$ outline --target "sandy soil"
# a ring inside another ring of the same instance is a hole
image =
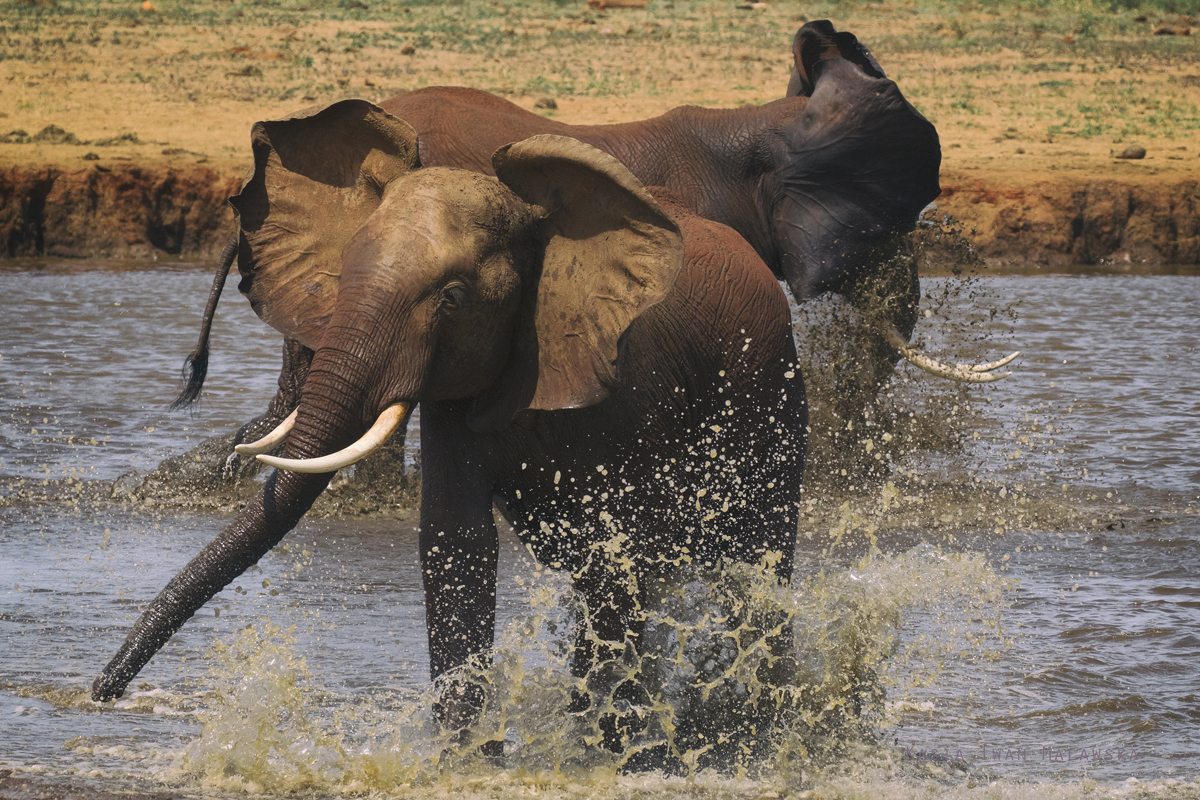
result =
[[[423,85],[458,84],[482,87],[534,108],[568,122],[624,121],[655,115],[682,103],[723,106],[766,102],[783,94],[791,66],[790,39],[803,21],[824,17],[859,35],[916,106],[940,128],[944,154],[942,210],[959,216],[985,257],[1053,263],[1105,260],[1200,262],[1197,180],[1200,175],[1200,62],[1191,17],[1074,4],[1035,9],[1015,5],[811,4],[775,3],[752,9],[733,2],[650,2],[646,9],[590,9],[580,0],[511,0],[422,3],[289,0],[119,3],[35,0],[15,7],[0,32],[0,170],[10,202],[24,191],[16,176],[90,170],[204,176],[217,196],[246,169],[249,127],[257,120],[285,115],[302,107],[353,96],[376,100]],[[1138,209],[1096,211],[1096,203],[1113,194],[1152,206],[1150,223],[1125,231]],[[1088,244],[1077,241],[1090,213],[1118,231]],[[8,256],[36,252],[36,235],[9,233]],[[177,245],[149,240],[148,248],[209,251],[201,234]],[[1117,159],[1127,148],[1145,148],[1143,159]],[[87,193],[73,192],[59,198],[74,204]],[[86,243],[65,255],[87,255]],[[15,216],[0,210],[0,225]]]

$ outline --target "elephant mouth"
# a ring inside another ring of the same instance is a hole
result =
[[[240,445],[235,450],[242,455],[253,455],[260,461],[270,466],[295,472],[319,474],[333,472],[351,466],[385,444],[392,435],[406,424],[414,405],[402,402],[391,405],[384,409],[369,430],[354,443],[332,454],[308,459],[294,459],[271,456],[265,454],[286,439],[296,421],[298,409],[294,411],[274,430],[256,442]]]

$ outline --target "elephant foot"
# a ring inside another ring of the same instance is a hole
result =
[[[616,754],[625,754],[637,736],[645,731],[648,725],[648,715],[642,713],[641,709],[630,706],[625,707],[616,713],[605,714],[600,717],[598,726],[602,735],[601,746],[605,749]]]
[[[571,700],[567,708],[567,712],[576,715],[586,713],[591,707],[591,695],[585,691],[574,689],[571,693]]]
[[[622,774],[639,774],[651,772],[661,773],[669,777],[686,777],[689,771],[688,767],[680,757],[671,753],[670,748],[665,744],[658,744],[653,746],[638,749],[628,754],[621,765],[620,770]]]
[[[448,736],[448,747],[444,749],[439,763],[444,766],[449,765],[460,759],[481,756],[494,766],[502,768],[506,767],[503,738],[479,742],[480,737],[476,727],[480,721],[486,700],[485,691],[480,685],[470,680],[460,678],[448,682],[440,692],[440,696],[433,706],[434,718],[437,728]]]
[[[480,752],[484,757],[490,759],[494,765],[502,768],[506,766],[504,755],[504,740],[491,740],[480,745]]]
[[[651,700],[645,688],[636,680],[625,680],[613,690],[607,710],[600,712],[596,723],[600,736],[600,746],[614,754],[625,754],[637,736],[643,733],[649,725]],[[574,690],[567,711],[576,715],[585,715],[594,709],[593,692]]]

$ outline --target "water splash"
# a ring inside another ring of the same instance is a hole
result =
[[[661,781],[668,776],[802,789],[838,754],[856,743],[869,742],[897,715],[887,698],[903,698],[906,687],[934,683],[944,661],[968,653],[978,658],[1001,640],[997,609],[1003,605],[1003,583],[980,558],[922,546],[892,557],[874,550],[847,570],[820,571],[786,588],[744,564],[716,573],[695,573],[663,589],[651,612],[642,659],[625,655],[578,679],[569,670],[570,647],[562,612],[566,581],[550,573],[530,591],[531,605],[500,632],[493,665],[470,676],[487,694],[481,720],[464,737],[438,730],[431,720],[435,692],[403,692],[382,687],[364,695],[316,687],[289,633],[267,622],[244,629],[233,643],[215,648],[202,732],[176,759],[174,780],[211,789],[258,794],[317,790],[331,793],[476,791],[487,785],[553,786],[568,796],[588,784],[654,768]],[[626,749],[620,753],[609,750],[614,716],[626,725]],[[479,745],[500,738],[507,743],[503,759],[484,758]],[[918,635],[904,637],[905,622],[914,612],[922,615]],[[621,691],[631,677],[644,689],[640,696]],[[592,702],[580,710],[579,692],[591,692]]]

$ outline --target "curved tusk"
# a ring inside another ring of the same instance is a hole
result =
[[[385,443],[406,420],[409,406],[404,403],[398,403],[385,409],[373,425],[358,441],[338,452],[324,456],[310,459],[291,459],[275,457],[262,454],[257,455],[258,460],[270,466],[295,472],[312,473],[323,473],[334,472],[354,464]]]
[[[298,413],[297,408],[273,430],[255,442],[239,444],[234,449],[237,454],[245,456],[252,456],[267,452],[273,449],[285,439],[295,424]]]
[[[993,362],[977,365],[956,365],[960,367],[965,367],[974,372],[987,372],[1006,365],[1012,361],[1020,355],[1020,351],[1016,351],[1003,358]]]
[[[922,354],[914,347],[904,340],[894,326],[888,326],[886,331],[889,344],[899,352],[907,360],[915,366],[931,374],[959,382],[987,383],[999,380],[1012,374],[1011,372],[996,373],[992,371],[1009,363],[1021,354],[1019,350],[997,361],[980,365],[962,364],[951,365],[945,364]]]

